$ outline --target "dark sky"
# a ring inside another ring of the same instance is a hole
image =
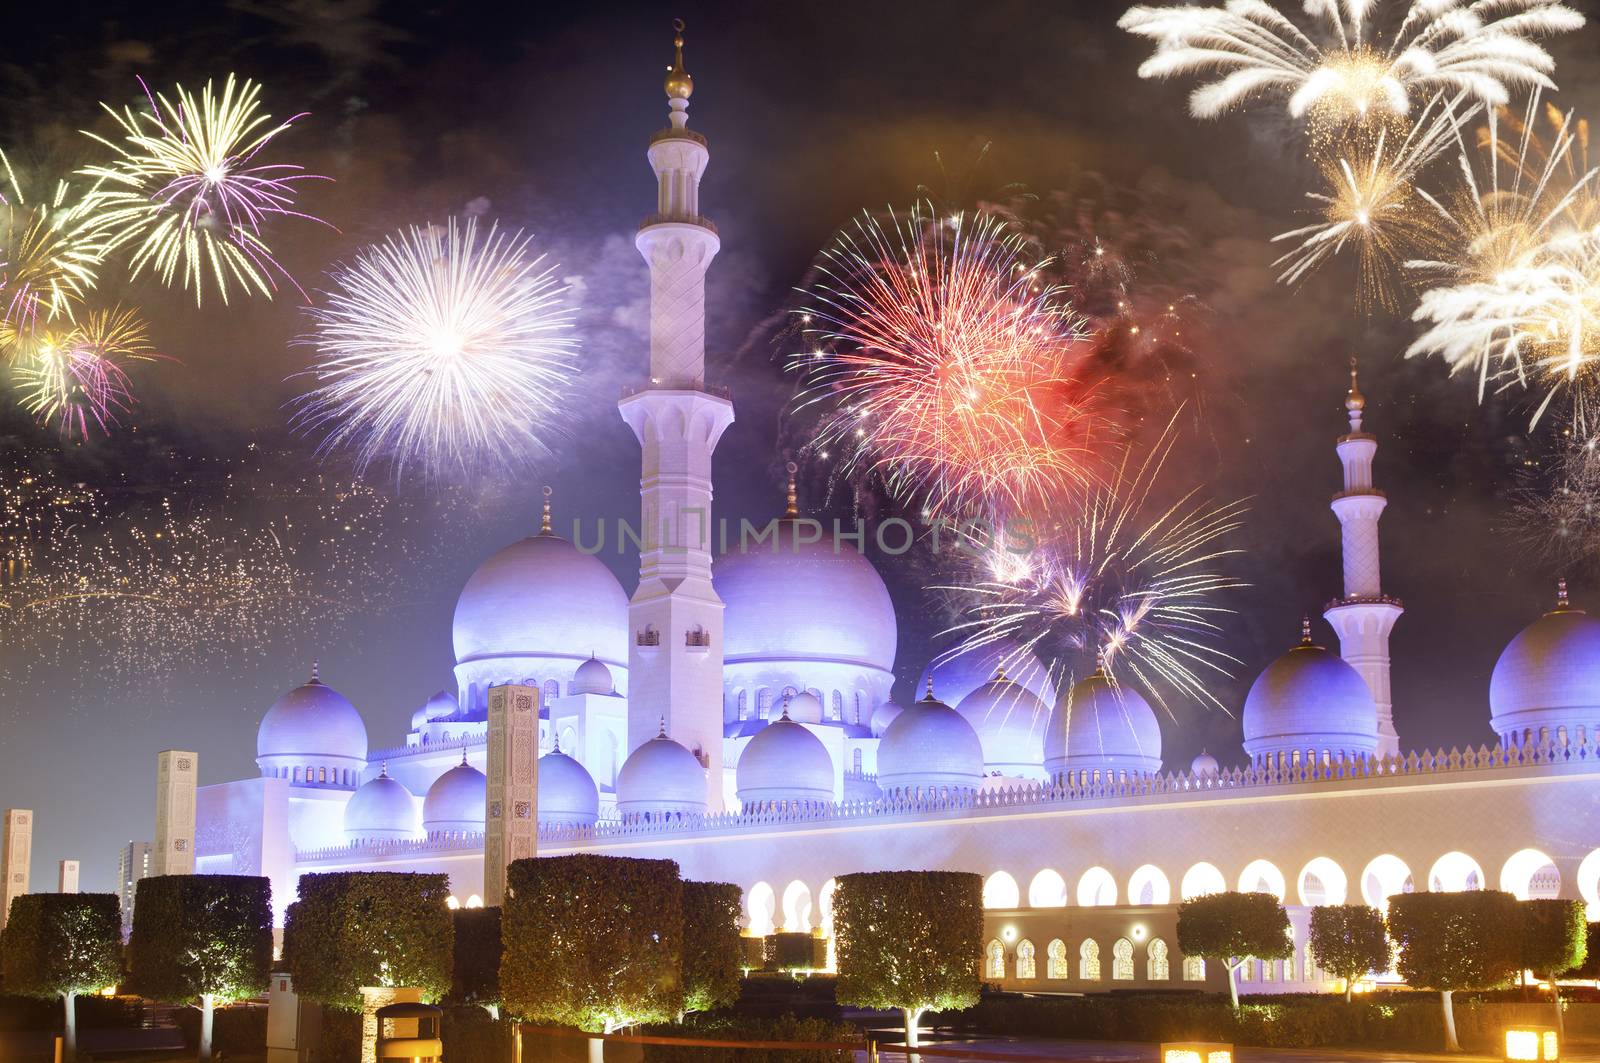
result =
[[[168,633],[94,630],[54,640],[13,639],[0,648],[0,804],[38,810],[33,887],[46,888],[61,857],[81,858],[86,889],[111,888],[118,845],[152,833],[155,751],[176,746],[199,750],[205,783],[252,775],[255,726],[266,706],[322,656],[324,676],[363,710],[374,748],[399,742],[411,711],[450,679],[449,614],[456,591],[479,559],[533,525],[540,484],[553,484],[558,515],[613,518],[637,513],[637,445],[613,409],[618,388],[643,376],[646,279],[631,233],[655,199],[643,148],[666,114],[661,85],[673,14],[687,20],[693,127],[711,138],[702,208],[719,223],[724,248],[709,277],[711,376],[734,387],[739,419],[717,451],[718,502],[727,517],[767,517],[779,503],[781,411],[791,392],[769,324],[819,248],[854,211],[910,202],[921,184],[959,204],[1017,185],[1044,195],[1089,170],[1128,190],[1152,224],[1181,232],[1191,273],[1212,311],[1198,366],[1203,402],[1193,406],[1172,470],[1220,498],[1253,496],[1225,645],[1246,664],[1217,695],[1236,712],[1251,676],[1296,639],[1299,615],[1338,593],[1337,525],[1326,505],[1336,487],[1346,359],[1359,352],[1389,508],[1383,523],[1385,588],[1408,606],[1394,637],[1396,721],[1406,746],[1487,740],[1487,681],[1497,650],[1553,597],[1554,566],[1529,554],[1506,520],[1517,463],[1539,448],[1520,395],[1479,404],[1472,384],[1400,356],[1413,331],[1404,314],[1355,315],[1348,272],[1333,268],[1294,292],[1273,284],[1271,235],[1299,224],[1308,171],[1295,132],[1272,105],[1206,124],[1185,113],[1186,84],[1141,82],[1134,72],[1146,49],[1114,27],[1122,6],[1083,2],[529,5],[236,0],[225,4],[31,4],[26,27],[13,15],[0,54],[0,142],[26,177],[49,181],[94,156],[79,128],[105,128],[96,102],[137,103],[136,74],[159,86],[237,73],[261,80],[273,114],[311,111],[273,150],[337,180],[305,191],[304,205],[336,228],[287,224],[271,235],[287,267],[313,292],[329,265],[391,230],[472,210],[534,232],[574,284],[585,359],[556,462],[511,483],[473,483],[430,494],[378,480],[369,519],[339,551],[302,554],[309,603],[198,647],[166,645]],[[142,407],[122,432],[67,449],[12,411],[0,419],[8,477],[25,467],[98,492],[104,521],[146,524],[163,501],[230,529],[303,526],[350,475],[288,430],[285,405],[301,387],[303,313],[297,293],[203,308],[142,281],[123,294],[144,306],[160,349],[181,361],[141,375]],[[1237,719],[1178,703],[1165,727],[1167,763],[1183,766],[1201,746],[1238,760]],[[1592,115],[1600,103],[1595,27],[1555,43],[1562,104]],[[931,651],[918,579],[883,561],[904,619],[899,666],[903,697]],[[607,557],[631,589],[633,558]]]

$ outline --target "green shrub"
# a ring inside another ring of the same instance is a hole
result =
[[[362,1014],[356,1011],[324,1006],[321,1014],[320,1037],[316,1047],[310,1055],[310,1063],[359,1063],[361,1056],[362,1030]]]
[[[251,1004],[217,1008],[214,1012],[213,1049],[228,1057],[239,1055],[262,1056],[265,1052],[267,1009]],[[190,1007],[173,1011],[173,1018],[183,1035],[185,1045],[192,1049],[198,1046],[201,1021],[201,1015],[198,1009]]]
[[[817,962],[816,952],[819,943],[825,947],[825,942],[821,942],[808,933],[792,932],[776,932],[766,937],[764,970],[776,971],[809,970],[819,968],[825,964]]]
[[[458,1006],[444,1009],[441,1036],[449,1063],[505,1063],[512,1059],[513,1037],[511,1021],[495,1020],[480,1006]]]
[[[501,909],[496,907],[458,909],[453,912],[454,932],[452,985],[449,998],[454,1004],[496,1005],[500,1002],[499,971],[502,953]]]
[[[361,986],[421,987],[425,999],[437,1000],[449,990],[452,977],[454,923],[445,901],[450,889],[447,875],[379,872],[343,872],[301,875],[298,900],[289,913],[285,936],[291,943],[288,963],[298,995],[328,1005],[355,1010],[361,1008]]]
[[[860,1028],[852,1024],[813,1018],[798,1018],[788,1015],[770,1019],[758,1019],[719,1013],[688,1016],[681,1025],[644,1028],[641,1032],[653,1035],[743,1041],[834,1042],[864,1043]],[[644,1051],[645,1063],[842,1063],[852,1060],[854,1054],[848,1050],[767,1050],[646,1045]]]
[[[76,1006],[79,1029],[124,1028],[138,1026],[144,1021],[145,1007],[142,999],[131,996],[112,997],[86,996],[79,999]],[[0,1032],[31,1030],[53,1030],[59,1028],[61,1021],[61,1005],[59,1001],[0,995]]]
[[[745,951],[739,923],[742,892],[737,885],[728,883],[684,881],[682,885],[683,924],[682,964],[683,1011],[702,1012],[732,1005],[739,996],[740,963]]]

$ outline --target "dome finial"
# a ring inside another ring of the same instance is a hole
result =
[[[1312,645],[1311,622],[1308,614],[1303,614],[1301,626],[1301,645],[1306,646]]]
[[[688,100],[693,90],[693,80],[685,68],[683,52],[685,22],[680,18],[673,19],[675,55],[673,63],[668,67],[664,88],[669,100]]]
[[[380,762],[380,773],[379,778],[387,778],[387,761],[385,760]]]
[[[314,658],[311,670],[311,674],[310,683],[320,683],[320,658]]]
[[[787,690],[784,694],[781,712],[780,719],[786,721],[790,720],[789,711],[789,706],[792,695]]]
[[[462,749],[461,766],[466,766],[468,762],[466,745],[463,745]]]
[[[665,739],[667,736],[664,714],[659,719],[659,728],[657,738],[660,739]]]
[[[798,470],[797,464],[791,461],[786,464],[787,478],[787,485],[785,519],[794,519],[798,517],[796,475]]]
[[[1570,606],[1567,582],[1565,577],[1558,578],[1557,597],[1557,609],[1568,609]]]
[[[1358,360],[1353,354],[1350,360],[1350,387],[1348,391],[1345,406],[1348,413],[1352,432],[1357,432],[1361,429],[1362,414],[1366,401],[1358,386]]]
[[[925,696],[923,700],[928,701],[932,701],[936,700],[934,692],[934,678],[931,671],[927,678]]]
[[[552,535],[551,514],[551,502],[552,488],[546,484],[543,489],[543,497],[540,535]]]

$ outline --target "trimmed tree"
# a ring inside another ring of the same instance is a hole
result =
[[[1293,944],[1289,937],[1290,925],[1285,909],[1275,896],[1265,893],[1224,892],[1198,897],[1184,902],[1179,908],[1177,930],[1179,947],[1185,953],[1222,963],[1226,970],[1231,1003],[1236,1010],[1239,1006],[1236,972],[1250,959],[1276,960],[1293,956]]]
[[[1600,922],[1591,922],[1586,925],[1586,947],[1584,960],[1579,964],[1562,973],[1562,977],[1570,979],[1579,979],[1595,981],[1600,985]]]
[[[496,907],[457,910],[452,913],[454,925],[453,970],[450,997],[454,1002],[481,1006],[498,1020],[500,998],[499,971],[502,952],[501,909]]]
[[[371,872],[304,874],[299,881],[299,899],[287,914],[285,958],[297,993],[321,1004],[356,1011],[362,1010],[361,987],[420,988],[427,1000],[439,1000],[452,986],[454,925],[446,900],[450,892],[447,874]]]
[[[683,930],[682,963],[683,1012],[696,1012],[731,1006],[739,998],[742,950],[739,921],[742,894],[738,885],[726,883],[683,881],[682,886]]]
[[[129,944],[133,988],[143,996],[170,1003],[198,1002],[201,1012],[199,1059],[211,1057],[214,1006],[263,994],[268,988],[272,953],[272,918],[270,881],[262,876],[171,875],[145,878],[138,882],[134,921]]]
[[[1522,954],[1523,918],[1516,897],[1502,891],[1472,891],[1447,893],[1424,892],[1391,896],[1387,919],[1389,934],[1399,948],[1397,971],[1411,986],[1440,992],[1447,1049],[1459,1051],[1452,1002],[1454,990],[1488,990],[1509,984],[1517,973]]]
[[[1391,950],[1381,911],[1367,905],[1329,905],[1315,907],[1311,913],[1309,944],[1321,968],[1346,981],[1346,1002],[1351,1002],[1355,981],[1367,972],[1387,970],[1390,962]]]
[[[837,966],[836,998],[840,1003],[876,1009],[897,1009],[904,1014],[907,1046],[918,1046],[918,1022],[925,1011],[963,1009],[977,1004],[980,990],[979,963],[983,948],[982,876],[970,873],[937,871],[892,871],[850,874],[839,877],[833,901],[833,920]]]
[[[94,993],[121,980],[121,930],[119,898],[114,894],[28,894],[14,898],[6,926],[0,933],[0,968],[8,994],[62,1000],[65,1057],[76,1058],[75,996],[81,993]]]
[[[683,902],[679,867],[674,861],[577,854],[516,860],[507,869],[507,895],[503,912],[503,950],[500,974],[502,1001],[507,1010],[525,1020],[563,1025],[596,1034],[643,1022],[671,1022],[683,1008],[682,968]],[[603,1060],[604,1041],[589,1041],[590,1060]]]
[[[1586,902],[1578,900],[1546,899],[1531,899],[1520,902],[1523,916],[1523,934],[1519,973],[1526,970],[1551,983],[1557,1026],[1565,1031],[1557,978],[1564,972],[1584,964],[1587,952]]]

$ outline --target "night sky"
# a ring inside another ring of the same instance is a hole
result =
[[[1520,468],[1549,449],[1548,428],[1530,435],[1527,395],[1479,397],[1435,361],[1404,361],[1410,313],[1355,314],[1350,272],[1336,266],[1294,291],[1274,284],[1272,235],[1300,224],[1310,171],[1295,131],[1272,102],[1212,123],[1187,116],[1187,82],[1140,82],[1134,71],[1149,49],[1114,26],[1123,6],[1084,2],[524,5],[239,0],[221,5],[42,4],[8,20],[0,57],[0,143],[22,175],[47,183],[94,156],[81,128],[106,129],[97,103],[137,104],[139,74],[156,86],[238,74],[261,80],[273,115],[310,111],[273,150],[335,180],[304,191],[305,208],[332,223],[275,226],[271,242],[313,296],[329,265],[398,227],[470,213],[532,230],[574,288],[583,359],[555,462],[516,478],[425,489],[376,474],[340,547],[294,546],[304,600],[197,646],[88,619],[70,638],[10,638],[0,649],[0,806],[37,809],[32,888],[51,888],[57,859],[80,858],[86,890],[113,888],[118,846],[153,834],[155,752],[172,746],[199,750],[203,784],[254,775],[254,731],[264,709],[322,658],[322,675],[362,710],[374,749],[400,743],[411,712],[451,679],[450,610],[459,586],[487,553],[536,526],[540,486],[553,485],[557,521],[637,516],[638,447],[614,408],[619,388],[643,379],[648,285],[631,236],[656,195],[644,148],[667,114],[661,84],[674,14],[686,19],[693,127],[711,142],[701,207],[719,224],[723,249],[709,276],[708,378],[733,387],[738,419],[716,453],[720,515],[765,519],[781,506],[782,463],[799,430],[782,417],[793,390],[776,324],[817,251],[854,212],[910,203],[923,185],[949,203],[970,204],[1018,187],[1042,196],[1095,173],[1184,248],[1182,270],[1210,310],[1173,473],[1217,498],[1252,497],[1225,644],[1245,665],[1216,695],[1236,712],[1251,679],[1339,589],[1338,526],[1326,504],[1340,482],[1332,441],[1343,431],[1347,358],[1360,354],[1369,428],[1380,440],[1376,479],[1391,501],[1383,522],[1384,588],[1407,603],[1393,640],[1396,720],[1405,747],[1488,741],[1488,676],[1500,647],[1553,600],[1557,565],[1531,548],[1509,519]],[[0,418],[0,473],[87,486],[105,523],[148,524],[161,506],[238,530],[307,526],[353,475],[289,428],[289,402],[305,388],[304,312],[298,292],[204,307],[144,280],[129,287],[168,362],[137,376],[140,409],[112,436],[67,446],[6,402]],[[908,698],[936,635],[917,573],[881,560],[902,615],[897,694]],[[1181,767],[1202,748],[1239,763],[1237,718],[1177,702],[1164,726],[1167,764]],[[1600,114],[1599,26],[1553,41],[1561,106]],[[802,490],[814,509],[849,514],[848,498],[812,469]],[[1578,605],[1600,594],[1594,575],[1573,570]],[[604,555],[630,590],[637,559]]]

